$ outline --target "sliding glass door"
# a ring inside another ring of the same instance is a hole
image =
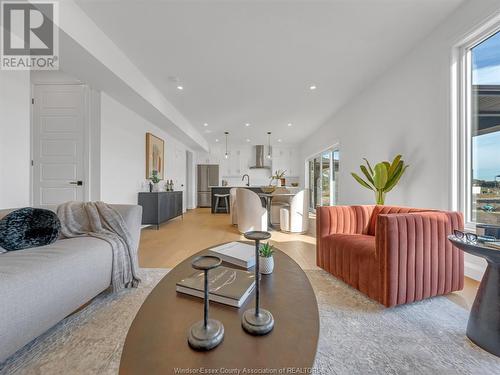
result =
[[[323,152],[309,159],[307,164],[308,166],[308,186],[310,190],[309,209],[314,212],[317,206],[328,206],[337,204],[338,196],[338,182],[339,160],[339,150],[334,148]]]

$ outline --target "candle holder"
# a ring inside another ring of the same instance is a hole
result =
[[[268,239],[272,236],[269,232],[261,231],[251,231],[244,234],[245,238],[255,241],[255,280],[256,284],[255,295],[255,308],[249,309],[243,313],[242,320],[242,328],[248,333],[254,335],[264,335],[270,332],[274,326],[274,318],[270,311],[260,308],[260,286],[259,263],[259,255],[260,241]]]
[[[209,296],[208,275],[208,271],[217,267],[222,263],[220,258],[213,256],[197,256],[192,262],[192,267],[195,269],[204,271],[204,319],[192,325],[189,332],[188,338],[188,342],[191,348],[195,350],[205,351],[213,349],[222,342],[224,335],[224,326],[220,321],[213,319],[209,319]]]

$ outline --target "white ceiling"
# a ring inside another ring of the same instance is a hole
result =
[[[434,28],[460,4],[462,0],[421,0],[243,1],[185,1],[105,1],[77,0],[78,4],[185,117],[212,143],[218,138],[222,141],[224,131],[229,130],[231,143],[244,143],[248,138],[252,144],[266,143],[266,131],[273,131],[273,143],[280,139],[285,143],[299,143],[351,98],[385,70]],[[317,90],[309,91],[309,85],[317,85]],[[181,83],[173,82],[169,77],[177,77]],[[185,88],[181,91],[176,88],[179,84]]]

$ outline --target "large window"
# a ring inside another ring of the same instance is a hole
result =
[[[338,182],[339,160],[339,153],[338,149],[329,149],[309,159],[307,163],[308,171],[308,185],[310,192],[309,210],[314,211],[317,206],[327,206],[337,204],[338,198]]]
[[[469,48],[466,52],[468,62],[466,71],[467,97],[470,98],[467,110],[466,149],[466,163],[467,167],[466,208],[467,221],[473,223],[500,224],[500,32],[497,32]]]

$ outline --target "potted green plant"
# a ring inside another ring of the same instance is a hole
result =
[[[363,179],[355,173],[351,173],[355,180],[362,186],[375,192],[376,200],[376,205],[384,205],[386,194],[392,190],[397,184],[409,165],[405,165],[401,155],[397,155],[392,162],[386,161],[378,163],[372,168],[370,164],[366,158],[363,158],[367,166],[361,164],[360,168],[367,180]]]
[[[159,190],[159,183],[161,180],[159,177],[158,171],[156,170],[152,170],[152,174],[150,178],[150,179],[153,184],[153,190],[154,192],[158,192]]]
[[[286,170],[277,170],[271,178],[271,184],[273,180],[276,180],[277,182],[277,186],[284,186],[286,185],[286,181],[285,176]]]
[[[274,260],[273,256],[274,252],[274,246],[269,244],[269,242],[262,244],[259,250],[259,257],[260,273],[263,274],[270,274],[273,272],[274,266]]]

